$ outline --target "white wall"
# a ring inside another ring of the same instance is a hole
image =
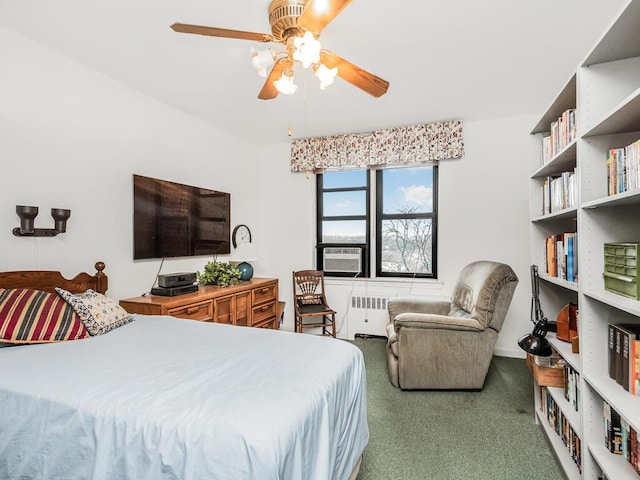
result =
[[[496,350],[499,355],[523,357],[516,340],[531,329],[530,321],[528,167],[535,140],[528,133],[535,123],[535,118],[528,116],[488,121],[466,122],[464,126],[465,154],[464,159],[441,162],[439,172],[438,281],[330,280],[328,288],[330,303],[338,312],[339,325],[345,320],[340,337],[351,338],[358,333],[383,335],[388,318],[386,311],[347,310],[349,294],[376,296],[393,296],[411,293],[430,294],[441,296],[450,294],[459,271],[469,262],[480,259],[497,260],[511,265],[520,279],[509,313],[499,337]],[[266,236],[259,247],[269,255],[262,262],[266,272],[276,272],[280,280],[280,297],[287,301],[285,328],[293,330],[291,271],[314,267],[315,219],[315,182],[313,176],[308,180],[300,173],[289,173],[289,145],[281,145],[262,152],[261,159],[261,230],[268,231],[272,224],[279,234]]]
[[[3,253],[0,259],[0,270],[43,269],[59,270],[68,277],[82,271],[92,272],[96,260],[105,261],[110,281],[109,294],[115,298],[136,296],[150,289],[160,264],[160,260],[132,261],[132,173],[231,192],[232,218],[236,223],[253,223],[254,175],[249,163],[254,152],[242,142],[203,122],[140,94],[8,30],[0,28],[0,80],[0,156],[3,168],[0,178],[0,235]],[[50,228],[54,224],[49,212],[51,207],[71,208],[66,233],[53,238],[22,238],[13,236],[11,230],[20,223],[14,209],[16,205],[34,205],[40,208],[35,227]],[[187,259],[166,259],[162,272],[201,270],[208,257]]]
[[[232,196],[232,224],[247,223],[262,259],[253,263],[256,274],[280,279],[280,298],[287,302],[285,328],[292,329],[291,271],[314,267],[315,219],[315,180],[289,171],[289,144],[282,144],[258,149],[207,124],[138,93],[6,29],[0,28],[0,75],[3,87],[0,91],[0,156],[4,170],[0,182],[0,234],[4,253],[0,259],[0,270],[27,269],[55,269],[70,277],[80,271],[91,271],[95,260],[106,261],[110,282],[109,294],[116,299],[148,292],[160,264],[159,260],[132,261],[132,172],[230,192]],[[439,202],[439,281],[330,281],[330,300],[338,312],[342,338],[352,338],[357,333],[383,334],[387,312],[347,310],[348,293],[388,296],[411,293],[449,294],[459,270],[468,262],[482,258],[500,260],[513,266],[521,281],[497,345],[497,354],[522,357],[515,340],[532,327],[529,321],[528,159],[522,153],[532,151],[533,140],[527,133],[536,120],[530,116],[489,121],[464,123],[466,157],[441,163]],[[17,238],[10,233],[19,220],[14,210],[17,204],[40,206],[36,227],[51,227],[50,207],[71,208],[67,233],[53,238]],[[166,260],[163,272],[201,270],[208,257]]]

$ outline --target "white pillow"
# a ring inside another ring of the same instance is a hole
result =
[[[90,289],[81,294],[75,294],[60,288],[55,287],[55,290],[76,312],[90,335],[101,335],[133,321],[134,317],[123,309],[119,304],[112,299]]]

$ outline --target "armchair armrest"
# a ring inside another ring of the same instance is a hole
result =
[[[439,315],[415,313],[404,313],[399,315],[395,318],[394,325],[396,331],[403,327],[430,329],[457,330],[468,331],[483,331],[485,329],[479,321],[473,318],[459,317],[452,317],[444,315]]]
[[[414,296],[409,296],[405,297],[398,297],[390,298],[388,302],[388,310],[391,323],[398,315],[411,312],[412,313],[443,315],[448,315],[451,308],[451,301],[444,299],[432,299]]]
[[[392,345],[398,341],[398,333],[403,327],[427,330],[427,329],[438,330],[454,330],[461,331],[480,332],[485,330],[481,323],[472,318],[458,317],[452,317],[445,315],[441,315],[418,313],[401,313],[390,323],[386,326],[386,332],[389,344]]]

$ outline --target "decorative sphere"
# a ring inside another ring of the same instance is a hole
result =
[[[254,271],[252,266],[248,263],[247,262],[243,262],[237,265],[237,267],[241,272],[239,280],[240,279],[242,281],[246,281],[251,279],[253,275]]]

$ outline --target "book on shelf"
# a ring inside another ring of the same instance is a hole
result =
[[[545,259],[546,273],[550,276],[573,282],[577,282],[578,278],[577,246],[577,232],[567,232],[550,236],[545,241]]]
[[[613,195],[632,190],[640,189],[640,140],[624,147],[613,148],[608,151],[606,161],[607,169],[608,195]]]
[[[628,443],[627,448],[629,451],[629,461],[634,468],[640,473],[640,468],[638,464],[638,450],[639,444],[638,440],[637,433],[632,427],[629,427],[628,438]]]
[[[555,433],[559,436],[577,467],[580,473],[582,469],[581,456],[581,442],[580,438],[575,432],[569,421],[565,416],[562,411],[549,392],[547,387],[541,387],[541,410],[546,416],[548,423]]]
[[[613,454],[620,455],[630,463],[636,472],[640,473],[640,467],[638,463],[640,444],[637,432],[630,423],[605,401],[603,404],[604,434],[605,447]]]
[[[579,409],[580,399],[580,387],[579,389],[580,378],[579,373],[569,365],[565,365],[565,385],[564,390],[565,398],[569,404],[573,406],[576,411],[580,410]]]
[[[555,120],[550,124],[550,129],[549,134],[542,137],[543,155],[543,162],[546,163],[549,161],[558,153],[577,138],[577,117],[575,108],[571,108],[566,110]]]
[[[640,396],[640,340],[636,339],[630,343],[630,370],[629,375],[630,387],[629,391],[635,396]]]
[[[551,159],[551,136],[548,134],[542,137],[542,145],[543,161],[543,165],[548,163]]]
[[[603,404],[604,410],[604,443],[609,451],[615,454],[622,454],[622,440],[621,419],[620,414],[605,401]]]
[[[575,171],[569,171],[563,172],[559,175],[555,176],[547,176],[544,180],[542,186],[542,214],[544,215],[570,208],[576,207],[576,178]]]
[[[566,239],[567,248],[566,271],[566,280],[573,282],[575,281],[574,274],[574,247],[573,242],[574,244],[574,238],[575,234],[569,232]]]
[[[638,395],[638,371],[640,368],[638,365],[638,354],[640,339],[640,324],[626,323],[612,324],[610,323],[608,327],[609,376],[613,379],[625,389],[634,395]]]
[[[617,370],[618,366],[616,350],[616,329],[614,324],[608,323],[608,366],[609,376],[612,380],[617,378]]]

